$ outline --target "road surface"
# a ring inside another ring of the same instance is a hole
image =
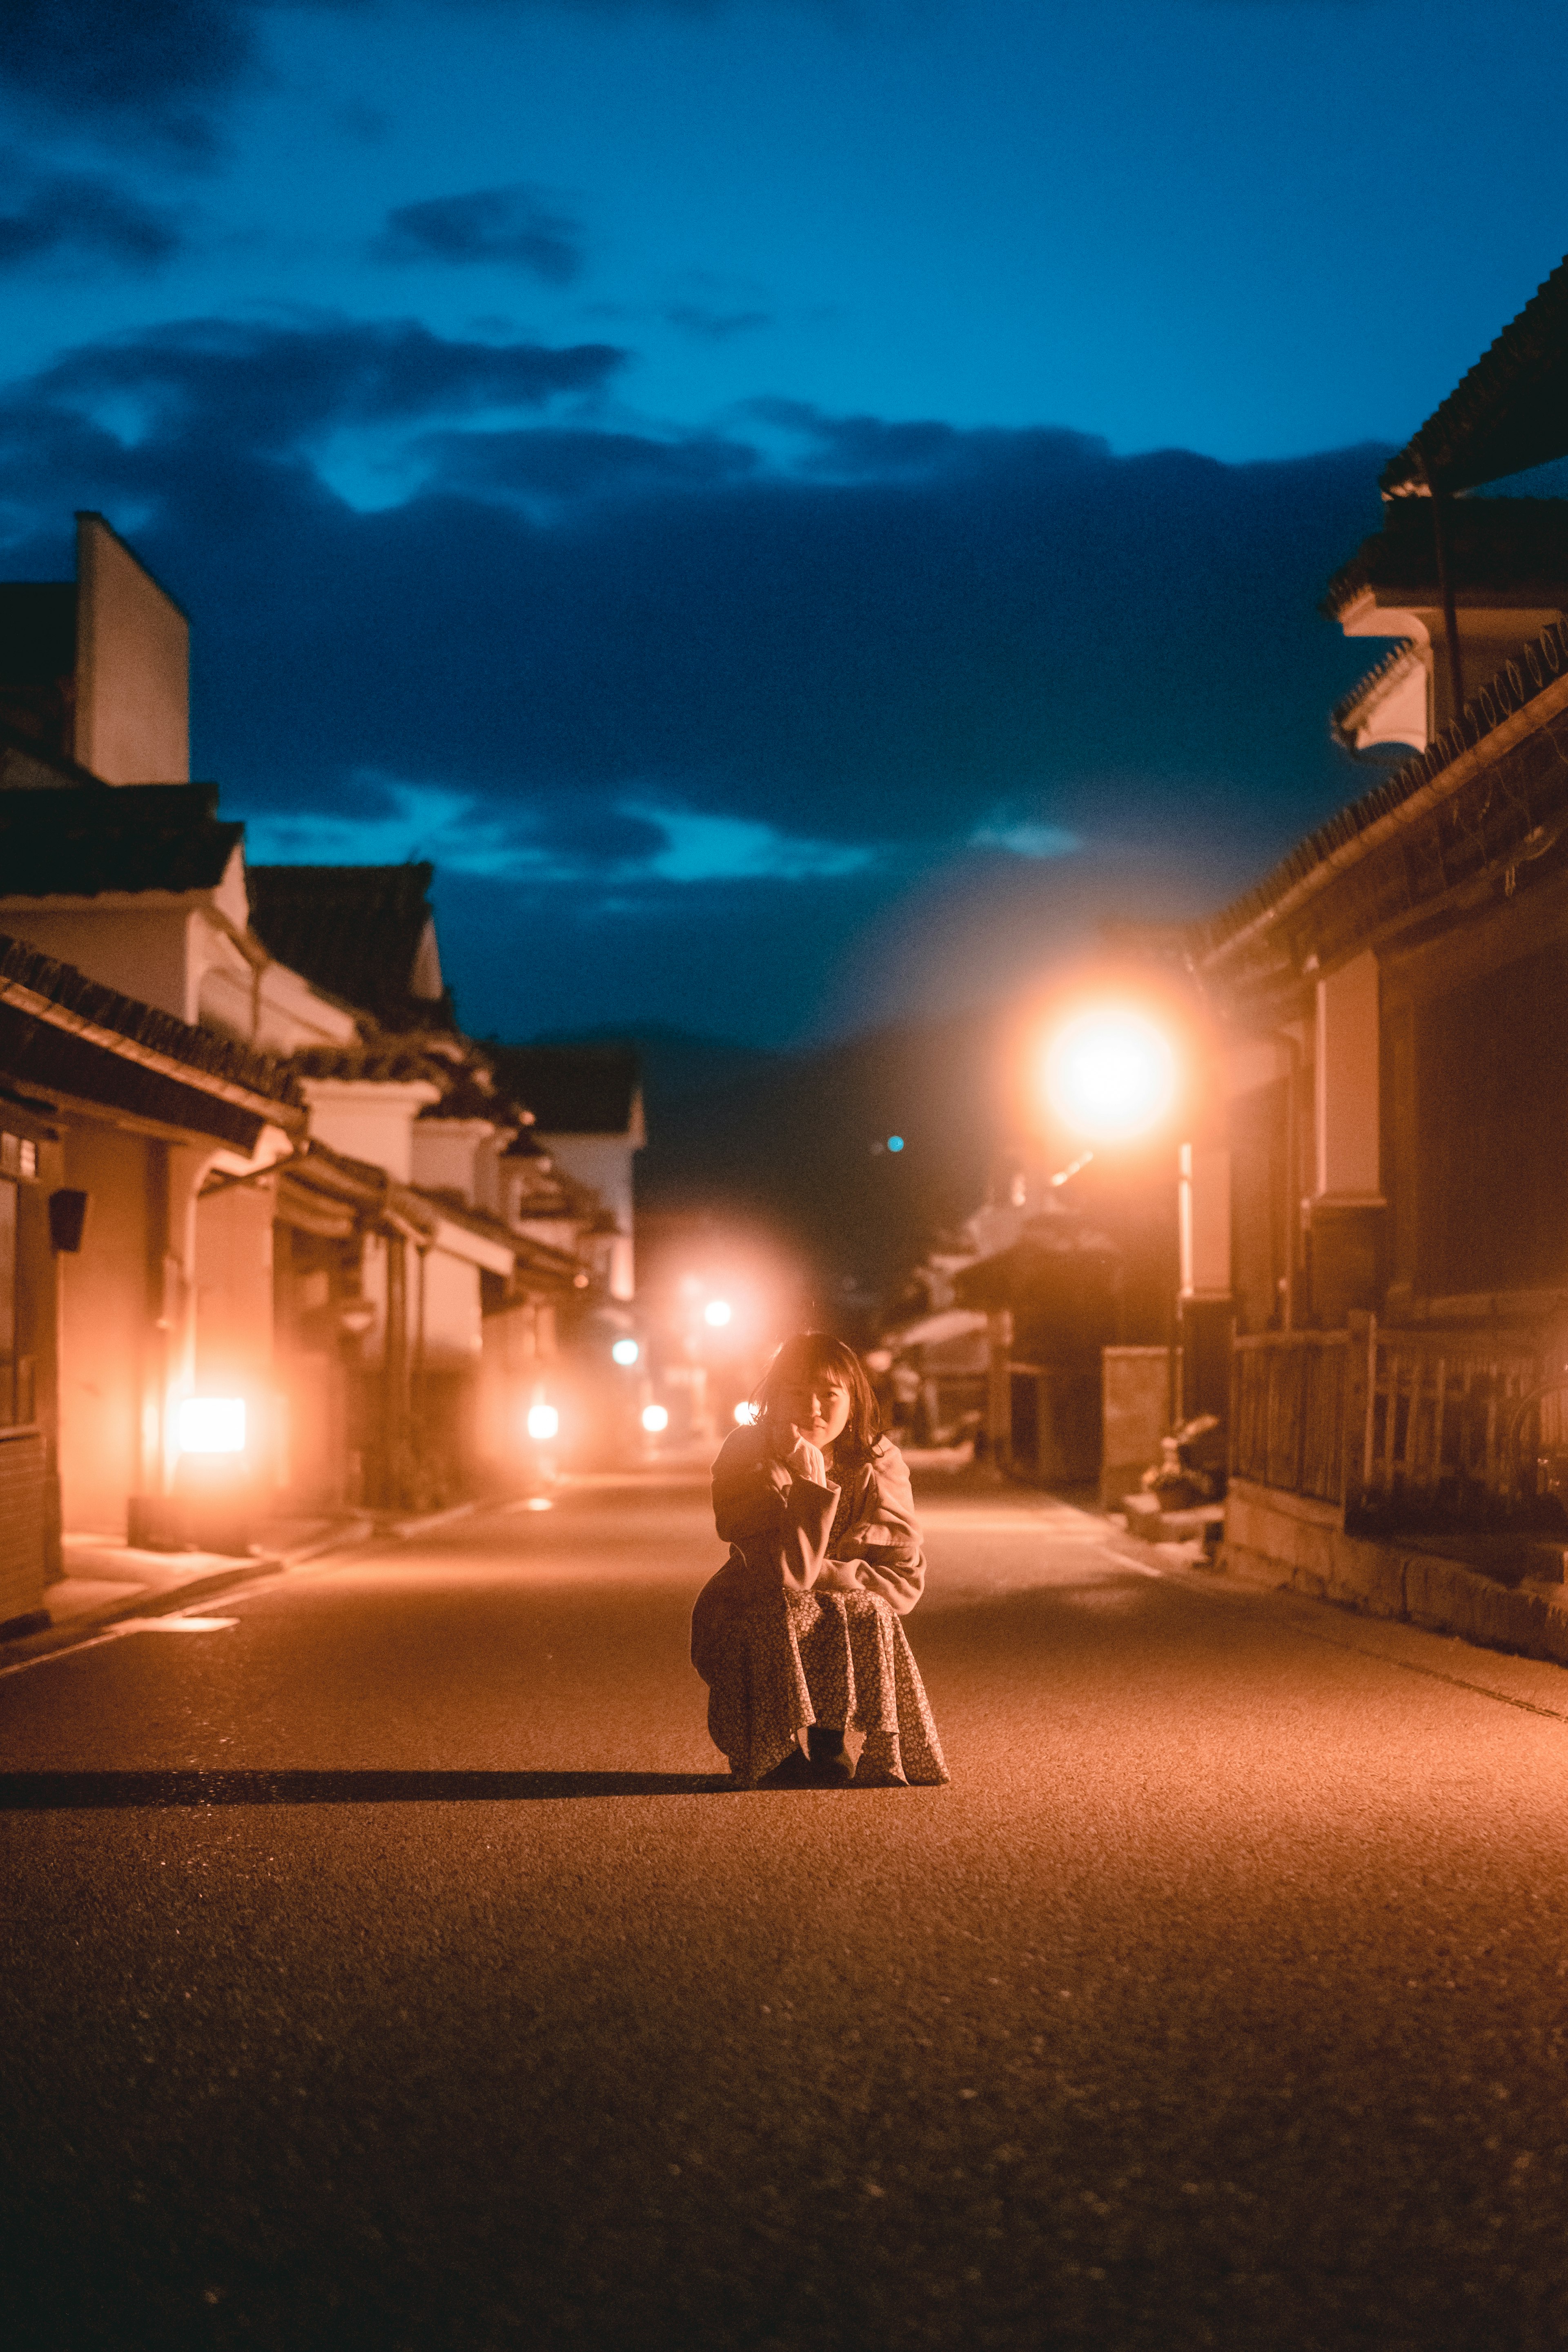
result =
[[[549,1513],[510,1509],[350,1555],[212,1604],[210,1630],[131,1632],[0,1679],[0,1808],[6,1958],[1,2039],[6,2335],[21,2352],[257,2347],[289,2352],[679,2347],[679,2352],[873,2352],[1011,2347],[1559,2347],[1568,2335],[1564,2028],[1568,1673],[1118,1555],[1100,1523],[1029,1494],[940,1491],[931,1502],[931,1589],[909,1625],[954,1776],[947,1790],[735,1794],[722,1786],[685,1645],[690,1600],[718,1557],[699,1486],[675,1479],[564,1491]]]

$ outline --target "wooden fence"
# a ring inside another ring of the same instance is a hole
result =
[[[1231,1469],[1234,1475],[1332,1504],[1344,1500],[1344,1428],[1348,1336],[1344,1333],[1291,1332],[1239,1336],[1234,1342],[1231,1414]]]
[[[1255,1483],[1376,1514],[1486,1523],[1529,1507],[1540,1489],[1538,1460],[1568,1449],[1568,1388],[1550,1385],[1549,1360],[1531,1334],[1469,1327],[1381,1328],[1373,1317],[1355,1317],[1350,1333],[1271,1333],[1237,1338],[1233,1360],[1230,1460],[1233,1475]]]

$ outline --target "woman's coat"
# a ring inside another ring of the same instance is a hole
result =
[[[880,1438],[870,1459],[847,1471],[841,1483],[815,1484],[795,1475],[772,1455],[760,1428],[739,1428],[725,1440],[712,1469],[712,1492],[717,1531],[731,1547],[729,1560],[702,1590],[693,1612],[692,1659],[699,1672],[711,1683],[712,1643],[722,1640],[731,1613],[770,1591],[865,1591],[888,1602],[900,1616],[912,1610],[923,1591],[925,1563],[908,1470],[896,1445]],[[836,1522],[843,1531],[833,1540]]]

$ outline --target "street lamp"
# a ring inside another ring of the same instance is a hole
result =
[[[1121,1007],[1085,1012],[1068,1023],[1052,1040],[1046,1055],[1045,1083],[1049,1104],[1065,1126],[1091,1144],[1134,1140],[1159,1125],[1173,1106],[1177,1079],[1176,1058],[1169,1041],[1154,1024],[1140,1013]]]

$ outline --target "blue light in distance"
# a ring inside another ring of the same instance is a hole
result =
[[[629,1338],[621,1338],[615,1342],[611,1350],[613,1360],[618,1365],[628,1367],[637,1362],[640,1351],[637,1341]]]
[[[900,1135],[892,1135],[887,1139],[887,1149],[891,1153],[900,1153],[905,1149],[905,1139]]]

